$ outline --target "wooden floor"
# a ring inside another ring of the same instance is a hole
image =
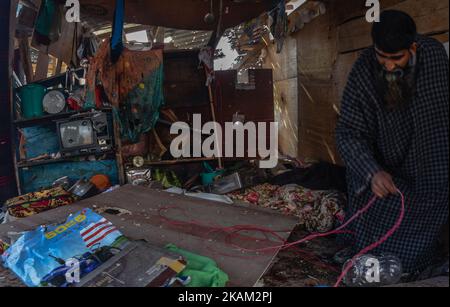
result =
[[[291,234],[297,222],[296,219],[286,217],[270,211],[241,204],[237,205],[228,205],[171,194],[165,192],[139,187],[125,186],[113,192],[95,197],[70,206],[53,210],[8,224],[0,225],[0,238],[6,239],[9,232],[20,232],[34,229],[40,225],[64,222],[68,215],[86,208],[92,208],[98,211],[102,211],[108,208],[116,208],[122,211],[121,215],[105,213],[101,213],[114,224],[127,236],[133,240],[143,239],[155,245],[163,247],[170,242],[182,248],[214,259],[220,268],[230,276],[229,286],[254,286],[259,280],[261,286],[278,287],[306,287],[331,284],[336,280],[338,273],[306,260],[305,256],[291,250],[285,250],[277,255],[277,249],[268,254],[242,252],[230,243],[249,248],[259,248],[272,245],[278,245],[278,242],[267,242],[260,233],[244,233],[228,242],[227,236],[219,232],[210,232],[215,227],[225,227],[237,225],[253,225],[278,230],[288,230],[288,232],[279,234],[286,239],[291,235],[290,240],[294,241],[305,235],[298,229]],[[317,256],[325,258],[335,252],[334,240],[324,238],[313,242],[304,251],[313,253]],[[449,277],[441,277],[415,283],[397,285],[396,287],[449,287]],[[20,283],[11,272],[0,267],[0,286],[19,286]],[[196,225],[175,225],[174,221],[195,222]]]
[[[400,284],[392,287],[400,287],[404,288],[413,287],[423,288],[434,287],[449,287],[449,277],[447,276],[445,277],[439,277],[422,281],[405,284]]]
[[[222,232],[212,231],[218,227],[228,227],[238,225],[252,225],[277,230],[287,230],[280,234],[284,239],[288,238],[298,220],[277,214],[271,211],[252,208],[242,205],[229,205],[177,195],[169,194],[165,192],[142,187],[124,186],[110,193],[105,194],[65,207],[53,210],[8,224],[0,225],[0,238],[6,238],[9,232],[20,232],[34,229],[40,225],[45,225],[64,222],[69,215],[85,208],[92,208],[98,210],[109,208],[123,209],[126,213],[121,215],[101,213],[122,231],[124,235],[133,240],[145,240],[154,245],[163,247],[170,243],[174,244],[183,249],[214,259],[220,268],[228,274],[230,278],[229,286],[243,286],[250,287],[254,286],[268,268],[279,250],[273,250],[267,253],[244,252],[233,245],[237,245],[252,249],[257,249],[269,246],[278,246],[279,242],[272,240],[268,241],[261,233],[243,233],[233,236],[232,242],[228,242],[229,236]],[[176,221],[195,222],[195,224],[175,225]]]

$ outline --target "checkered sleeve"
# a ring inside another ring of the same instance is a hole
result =
[[[350,172],[356,176],[352,180],[356,187],[356,191],[360,193],[364,192],[371,184],[372,179],[375,174],[381,170],[381,168],[375,159],[374,150],[374,135],[370,132],[376,130],[368,128],[375,122],[374,116],[374,112],[364,112],[362,105],[364,102],[364,88],[358,80],[359,72],[357,68],[358,62],[350,75],[348,83],[344,92],[340,116],[336,131],[337,146],[340,154]],[[365,109],[370,108],[367,103]]]

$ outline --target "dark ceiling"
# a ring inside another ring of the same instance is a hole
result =
[[[131,23],[189,30],[216,30],[218,26],[220,7],[222,1],[222,22],[220,26],[222,30],[235,26],[258,16],[264,12],[269,11],[277,5],[278,0],[125,0],[125,22]],[[113,19],[115,4],[115,0],[80,0],[83,18],[100,23],[111,22]],[[210,24],[205,23],[205,15],[211,11],[211,1],[213,2],[214,22]]]

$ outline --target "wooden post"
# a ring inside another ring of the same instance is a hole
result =
[[[50,58],[49,55],[43,52],[39,52],[39,54],[37,62],[36,70],[34,78],[34,81],[41,80],[47,78],[49,63]]]
[[[15,155],[14,132],[12,128],[13,113],[12,94],[12,68],[14,57],[14,40],[16,24],[15,16],[18,0],[4,0],[0,2],[0,36],[4,39],[0,47],[0,106],[2,110],[0,113],[0,135],[1,139],[0,148],[0,154],[6,158],[1,162],[4,167],[4,172],[0,173],[0,177],[3,177],[0,189],[0,203],[17,195],[18,177],[13,158]]]
[[[208,87],[209,97],[210,101],[210,105],[213,122],[216,122],[217,124],[215,108],[214,97],[211,84],[209,84]],[[217,157],[219,168],[219,169],[223,169],[223,163],[222,158],[221,156],[223,151],[222,146],[223,145],[222,140],[217,139],[217,134],[215,134],[216,136],[216,143],[219,147],[219,156]]]
[[[33,70],[30,53],[29,43],[29,39],[26,37],[21,37],[19,41],[20,56],[23,64],[27,83],[31,83],[33,80]]]

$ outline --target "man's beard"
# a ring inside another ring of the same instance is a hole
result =
[[[393,72],[388,72],[379,65],[378,64],[377,79],[377,88],[378,92],[383,99],[386,107],[389,111],[406,105],[414,98],[416,85],[415,78],[415,67],[411,67],[404,69],[398,69]]]

